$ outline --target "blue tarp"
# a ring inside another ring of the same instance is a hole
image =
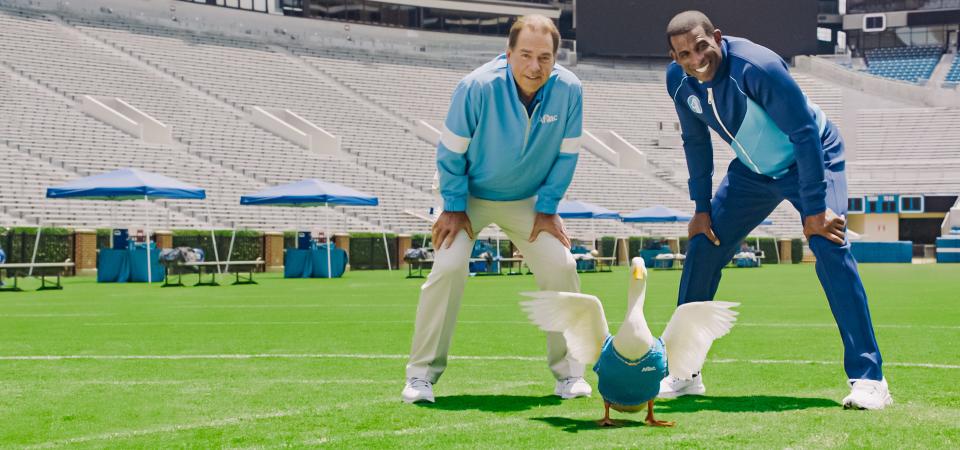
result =
[[[952,235],[948,235],[948,237],[938,237],[936,240],[936,258],[938,263],[960,263],[960,239]]]
[[[851,241],[851,252],[853,256],[858,263],[912,263],[912,241],[871,242],[859,241]]]
[[[620,219],[619,213],[602,207],[585,202],[574,200],[561,200],[558,207],[557,212],[561,218],[570,219]]]
[[[692,215],[660,205],[642,209],[621,215],[623,222],[688,222],[692,217]]]
[[[668,246],[663,246],[657,249],[643,249],[640,251],[640,255],[644,260],[646,267],[656,267],[656,256],[662,254],[671,254],[673,253]],[[669,267],[672,267],[673,260],[669,260]]]
[[[355,206],[378,206],[378,198],[352,189],[347,187],[314,179],[308,179],[283,185],[274,186],[252,194],[241,196],[241,205],[260,205],[304,207],[309,206],[321,206],[325,204]]]
[[[582,271],[595,270],[596,261],[592,259],[576,259],[575,255],[576,268],[578,271]],[[570,250],[571,254],[576,255],[589,255],[591,250],[581,245],[573,245]]]
[[[302,250],[296,249],[286,249],[284,256],[284,278],[328,278],[327,249],[325,244],[313,249]],[[337,278],[343,275],[348,261],[346,252],[342,249],[333,247],[330,252],[334,270],[330,277]]]
[[[142,246],[133,246],[128,249],[121,250],[104,248],[99,250],[97,264],[97,282],[147,282],[146,248]],[[159,262],[160,250],[152,246],[151,253],[151,265],[152,281],[163,281],[165,276],[164,268]]]
[[[470,261],[468,267],[470,273],[484,273],[488,272],[495,273],[499,273],[499,259],[497,250],[489,242],[477,239],[475,243],[470,255],[471,259],[478,259],[482,258],[485,260],[479,261]],[[487,252],[491,258],[492,264],[489,264],[482,255]]]
[[[74,198],[112,200],[142,199],[146,196],[150,198],[182,199],[205,199],[205,190],[168,177],[132,168],[125,168],[72,181],[60,186],[49,187],[46,194],[47,198]]]

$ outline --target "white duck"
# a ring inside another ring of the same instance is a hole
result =
[[[632,258],[626,318],[615,336],[611,336],[600,300],[594,296],[576,293],[548,291],[522,293],[534,299],[521,303],[531,321],[545,331],[562,332],[566,340],[569,354],[580,363],[593,364],[598,376],[598,389],[604,400],[605,414],[598,424],[602,426],[618,425],[609,416],[610,408],[623,412],[636,412],[647,406],[646,423],[655,426],[673,426],[675,423],[656,420],[653,414],[653,399],[658,395],[660,382],[668,373],[673,374],[687,374],[699,372],[713,341],[729,332],[738,313],[731,309],[740,303],[713,301],[686,303],[676,309],[661,338],[656,340],[650,331],[643,314],[646,286],[647,271],[642,258]]]

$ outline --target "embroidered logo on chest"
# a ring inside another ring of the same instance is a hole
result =
[[[703,111],[700,100],[696,95],[690,95],[687,99],[687,103],[691,110],[698,114],[702,114]]]
[[[655,367],[651,366],[646,366],[641,369],[641,372],[650,372],[655,370]]]
[[[540,122],[542,124],[547,124],[552,123],[558,120],[558,115],[553,115],[545,114],[541,117]]]

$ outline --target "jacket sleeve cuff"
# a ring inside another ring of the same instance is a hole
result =
[[[698,199],[694,201],[696,205],[695,213],[707,212],[711,212],[712,208],[711,207],[711,199]]]
[[[802,204],[803,206],[803,215],[804,217],[816,215],[821,213],[825,211],[826,207],[825,200],[821,198],[816,200],[812,199],[804,199]]]
[[[559,199],[555,199],[542,196],[538,196],[535,205],[535,211],[539,213],[548,214],[556,214],[559,202]]]
[[[463,212],[466,210],[466,206],[467,202],[465,198],[457,197],[444,197],[444,210],[452,212]]]

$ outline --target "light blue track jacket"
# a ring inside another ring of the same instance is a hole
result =
[[[446,211],[465,211],[468,196],[495,201],[512,201],[537,196],[535,211],[554,215],[573,177],[578,158],[579,142],[582,130],[582,88],[579,79],[565,68],[555,65],[548,81],[538,92],[533,102],[534,108],[529,116],[521,100],[505,54],[502,54],[462,79],[455,89],[437,151],[440,190]]]

